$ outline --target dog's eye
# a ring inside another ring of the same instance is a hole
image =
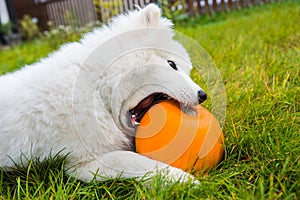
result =
[[[173,69],[178,70],[176,65],[173,61],[169,60],[167,61],[168,63]]]

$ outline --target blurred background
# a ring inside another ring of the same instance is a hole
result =
[[[12,43],[19,39],[28,40],[35,38],[43,31],[52,31],[57,32],[57,29],[65,29],[68,31],[81,29],[84,27],[91,27],[108,22],[111,17],[123,12],[135,9],[135,6],[143,7],[147,4],[153,2],[160,6],[165,16],[173,20],[174,22],[183,21],[191,17],[196,17],[202,15],[211,15],[217,12],[227,12],[233,9],[239,9],[243,7],[249,7],[256,4],[261,4],[265,2],[271,2],[271,0],[0,0],[0,27],[1,41],[2,45],[7,45]],[[49,32],[44,33],[49,35]]]

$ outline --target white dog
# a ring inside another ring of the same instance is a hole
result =
[[[146,175],[152,176],[158,173],[165,174],[171,180],[186,180],[193,177],[183,171],[158,161],[150,159],[134,152],[134,136],[135,128],[143,114],[150,106],[161,100],[173,98],[179,102],[189,111],[189,106],[198,104],[205,100],[206,96],[202,89],[190,79],[189,74],[192,67],[185,49],[177,42],[173,40],[172,23],[161,16],[159,8],[155,4],[150,4],[144,8],[114,18],[111,23],[86,35],[81,41],[64,45],[61,49],[37,63],[24,67],[20,70],[0,77],[0,168],[9,168],[24,161],[21,157],[46,159],[50,154],[55,154],[61,151],[61,154],[69,154],[66,161],[67,173],[84,181],[96,180],[102,180],[106,177],[135,177],[140,178]]]

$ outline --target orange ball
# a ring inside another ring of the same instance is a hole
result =
[[[189,172],[195,172],[208,169],[214,167],[222,160],[224,152],[223,145],[223,134],[219,124],[215,117],[207,110],[203,107],[199,105],[196,108],[197,112],[197,116],[191,116],[183,113],[177,103],[170,101],[165,101],[151,107],[142,118],[136,132],[136,152],[158,161],[160,161]]]

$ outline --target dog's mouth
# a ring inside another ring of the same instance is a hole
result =
[[[153,93],[145,98],[141,101],[133,108],[129,110],[130,118],[131,125],[134,127],[138,125],[139,125],[140,121],[146,112],[154,105],[162,101],[171,100],[177,101],[175,99],[166,94],[162,93]]]

